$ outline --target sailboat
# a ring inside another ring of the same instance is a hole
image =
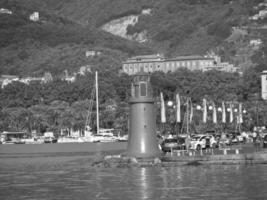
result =
[[[59,138],[58,143],[74,143],[93,142],[113,142],[118,141],[118,137],[115,137],[112,132],[115,129],[103,129],[99,128],[99,109],[98,90],[98,73],[96,70],[95,77],[95,88],[92,90],[90,103],[86,118],[85,126],[84,131],[84,136],[82,137],[67,137]],[[96,117],[97,133],[93,134],[92,130],[89,124],[92,120],[92,111],[94,100],[93,102],[94,96],[96,99]]]
[[[93,101],[91,101],[89,107],[85,125],[84,135],[84,140],[88,142],[114,142],[118,141],[118,138],[114,136],[112,131],[114,131],[114,129],[104,129],[99,127],[99,109],[98,90],[98,73],[96,70],[95,77],[95,89],[96,107],[96,125],[97,133],[95,134],[93,134],[89,125],[89,124],[91,120],[92,107]],[[91,97],[92,100],[94,96],[94,92],[93,90]]]

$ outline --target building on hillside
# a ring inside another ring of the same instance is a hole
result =
[[[88,58],[89,57],[93,57],[101,55],[103,53],[100,51],[92,50],[88,50],[85,52],[85,56]]]
[[[250,47],[255,51],[256,50],[257,50],[262,46],[263,42],[261,39],[257,38],[258,39],[251,39],[249,42]]]
[[[14,81],[18,81],[19,79],[19,77],[14,75],[1,75],[0,79],[1,87],[3,88]]]
[[[249,42],[250,46],[259,46],[263,44],[262,40],[258,38],[259,39],[251,39]]]
[[[35,81],[40,82],[44,82],[44,77],[25,77],[27,78],[23,78],[19,79],[19,81],[26,84],[31,84],[29,83]]]
[[[4,8],[0,8],[0,14],[12,14],[12,11],[9,10]]]
[[[31,77],[19,78],[18,76],[12,75],[1,75],[0,80],[1,87],[3,88],[5,87],[9,84],[16,81],[19,82],[26,84],[30,84],[30,82],[37,81],[43,83],[45,83],[45,78],[43,77]]]
[[[43,83],[48,83],[53,81],[53,78],[51,73],[49,72],[45,72],[43,79]]]
[[[219,56],[182,56],[174,58],[166,58],[160,54],[155,54],[157,55],[152,55],[136,56],[128,59],[122,63],[122,72],[123,72],[129,75],[132,75],[142,71],[151,73],[157,71],[162,71],[166,73],[169,72],[173,72],[180,68],[186,68],[193,71],[194,70],[206,71],[209,70],[215,70],[231,72],[236,72],[236,68],[232,65],[228,63],[222,63]]]
[[[264,10],[259,11],[259,17],[260,19],[264,19],[267,15],[267,10],[266,9]]]
[[[39,12],[33,12],[29,17],[30,20],[35,22],[39,21]]]
[[[267,100],[267,70],[266,70],[262,72],[261,75],[261,87],[262,99]]]
[[[64,70],[64,76],[60,79],[71,83],[72,83],[76,81],[76,74],[73,75],[69,75],[68,70]]]
[[[81,66],[78,72],[77,73],[77,74],[84,75],[88,72],[92,73],[90,72],[93,72],[91,70],[91,66],[89,65],[83,65],[85,66]]]

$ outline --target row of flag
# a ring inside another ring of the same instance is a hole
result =
[[[193,119],[194,112],[194,108],[192,102],[190,98],[186,98],[186,110],[187,120],[191,123]],[[175,106],[176,112],[176,122],[180,123],[181,121],[181,99],[178,93],[176,96],[176,102]],[[163,95],[161,91],[160,95],[161,105],[161,121],[162,123],[166,123],[166,118],[165,105]],[[203,113],[203,123],[207,123],[208,112],[207,101],[204,97],[203,101],[203,105],[202,109]],[[237,122],[239,124],[243,123],[243,117],[242,112],[243,114],[242,107],[242,103],[237,104],[239,105],[238,109]],[[217,124],[217,108],[214,102],[212,102],[212,117],[213,123]],[[222,123],[226,123],[226,111],[225,102],[222,102],[221,117],[222,115]],[[231,124],[234,120],[233,104],[231,103],[230,102],[229,114],[230,112],[229,121]]]

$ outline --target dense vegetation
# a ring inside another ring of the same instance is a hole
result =
[[[29,85],[17,82],[8,85],[4,88],[0,90],[1,114],[1,119],[0,129],[5,130],[10,126],[20,130],[25,129],[29,131],[36,130],[43,132],[46,130],[52,130],[59,134],[60,128],[83,130],[84,128],[92,91],[94,87],[94,73],[89,73],[84,76],[78,77],[77,81],[73,83],[69,83],[61,80],[56,80],[47,84],[43,84],[36,82]],[[163,92],[165,100],[174,100],[175,94],[178,93],[182,96],[191,97],[194,105],[200,105],[204,97],[210,101],[214,101],[218,105],[223,101],[230,101],[243,102],[244,108],[249,112],[245,117],[245,126],[248,130],[257,123],[262,124],[266,123],[266,109],[263,107],[267,104],[262,102],[257,95],[260,89],[260,83],[256,71],[248,71],[241,79],[239,74],[233,74],[214,71],[204,72],[192,72],[185,69],[181,69],[176,72],[166,74],[159,72],[152,74],[151,80],[154,90],[155,96],[159,96],[159,91]],[[125,74],[119,76],[115,73],[101,71],[99,75],[100,109],[101,127],[113,127],[127,131],[128,100],[129,96],[131,78]],[[95,106],[92,111],[93,115],[91,126],[95,129]],[[195,120],[199,123],[201,116],[198,116]],[[213,123],[209,123],[209,128],[214,128]],[[159,121],[159,109],[156,116]],[[256,107],[261,112],[256,113]],[[233,124],[228,128],[234,128]]]

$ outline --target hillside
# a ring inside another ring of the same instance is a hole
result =
[[[152,10],[151,15],[145,15],[140,17],[136,25],[128,27],[128,32],[130,35],[147,29],[149,40],[149,45],[154,45],[162,51],[172,54],[187,54],[202,53],[219,44],[230,35],[232,26],[238,26],[247,23],[248,17],[251,10],[259,1],[241,1],[219,0],[218,1],[206,0],[116,0],[111,1],[105,0],[71,0],[67,2],[63,0],[59,0],[56,2],[49,0],[27,0],[22,4],[30,6],[35,9],[42,8],[56,14],[67,18],[81,24],[97,27],[100,27],[114,19],[118,19],[127,16],[141,14],[142,10],[148,8]]]
[[[100,66],[107,68],[113,67],[118,70],[120,67],[120,61],[138,52],[151,53],[152,51],[148,48],[135,42],[130,41],[114,36],[94,27],[87,26],[83,26],[76,22],[45,10],[40,10],[40,20],[35,22],[29,20],[29,16],[35,9],[31,7],[31,4],[26,4],[27,1],[20,2],[12,1],[6,1],[0,6],[12,10],[13,14],[0,14],[0,74],[13,74],[25,76],[28,75],[43,75],[44,71],[49,71],[55,74],[61,74],[66,68],[71,72],[75,71],[80,67],[84,65],[91,65],[96,68]],[[101,56],[94,58],[85,58],[85,52],[92,50],[101,51]]]
[[[0,14],[0,73],[25,75],[32,74],[41,74],[45,71],[60,74],[65,69],[73,72],[83,65],[101,66],[106,68],[111,66],[118,70],[121,66],[121,61],[132,55],[152,53],[163,53],[170,56],[193,54],[204,54],[208,51],[217,49],[217,53],[221,53],[229,62],[234,55],[230,54],[231,48],[225,48],[225,41],[231,34],[232,27],[247,25],[249,16],[253,11],[253,6],[258,4],[261,0],[246,1],[242,0],[237,1],[223,0],[214,1],[209,0],[92,0],[0,0],[0,7],[9,9],[13,11],[13,15]],[[139,17],[137,22],[127,27],[129,38],[138,33],[144,33],[147,38],[142,44],[109,34],[101,29],[105,25],[113,20],[117,20],[132,15]],[[85,50],[96,50],[104,52],[100,58],[84,58]],[[29,21],[28,16],[36,10],[40,13],[40,21],[36,22]],[[148,9],[152,12],[147,15],[140,15],[144,9]],[[223,46],[224,52],[220,51]]]

